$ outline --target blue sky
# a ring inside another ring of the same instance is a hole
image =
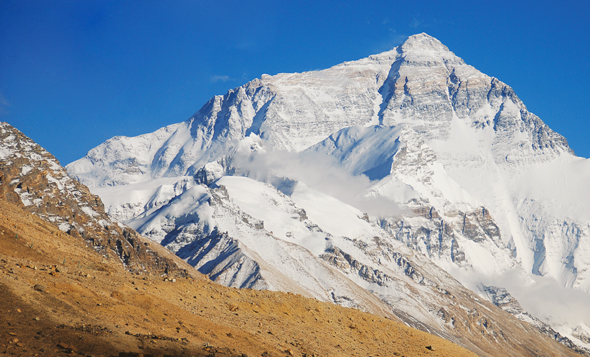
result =
[[[347,60],[354,60],[391,49],[412,34],[425,32],[439,39],[466,62],[512,86],[529,109],[566,138],[579,156],[590,157],[590,68],[590,3],[586,1],[547,2],[543,1],[378,1],[184,1],[0,0],[0,119],[15,126],[55,155],[64,165],[83,156],[89,149],[116,135],[136,136],[187,119],[211,97],[265,74],[323,69]]]

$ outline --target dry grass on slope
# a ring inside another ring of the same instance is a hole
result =
[[[233,289],[217,285],[198,275],[171,281],[152,275],[133,275],[125,271],[120,262],[103,258],[82,240],[60,232],[57,228],[5,201],[0,201],[0,355],[36,356],[77,355],[81,356],[117,355],[233,356],[473,356],[473,353],[445,340],[380,317],[287,293]]]

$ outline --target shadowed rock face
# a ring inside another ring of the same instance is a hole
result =
[[[153,252],[134,230],[112,221],[104,211],[104,207],[99,197],[91,194],[85,186],[70,178],[54,156],[7,123],[0,123],[0,195],[6,200],[17,205],[49,222],[54,224],[62,231],[81,239],[105,257],[120,259],[127,270],[134,272],[147,271],[175,275],[186,275],[172,261]]]

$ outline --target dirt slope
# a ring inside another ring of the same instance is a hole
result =
[[[0,122],[0,197],[45,220],[52,223],[71,236],[83,238],[86,245],[92,246],[106,258],[123,262],[127,270],[133,272],[141,272],[164,273],[170,275],[185,276],[187,271],[178,268],[174,262],[140,244],[139,234],[128,227],[119,224],[109,218],[99,197],[90,193],[87,187],[70,177],[55,157],[11,125]]]
[[[14,205],[0,200],[0,354],[24,356],[83,355],[118,355],[129,352],[158,355],[241,356],[470,356],[474,354],[450,342],[388,320],[358,311],[320,302],[292,294],[225,288],[196,275],[171,281],[153,274],[138,275],[127,272],[119,261],[109,261],[84,243],[83,238],[75,238]]]

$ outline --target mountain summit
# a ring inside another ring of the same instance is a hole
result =
[[[530,113],[510,88],[505,84],[476,70],[451,52],[436,39],[425,34],[410,36],[402,45],[391,51],[335,66],[327,70],[271,76],[265,75],[229,92],[223,96],[215,96],[190,119],[135,138],[115,137],[91,150],[86,157],[67,166],[69,173],[91,187],[143,182],[154,178],[193,174],[203,164],[217,159],[244,137],[254,134],[263,139],[272,148],[299,152],[319,142],[338,130],[357,125],[394,125],[409,124],[423,135],[440,138],[449,135],[449,122],[455,116],[481,128],[491,125],[501,141],[512,141],[510,147],[553,148],[571,152],[565,139],[551,130],[537,117]],[[520,136],[510,138],[515,132],[526,133],[527,140]]]
[[[565,140],[529,111],[508,85],[469,66],[434,37],[418,33],[391,51],[317,71],[260,77],[221,96],[215,96],[187,121],[133,138],[115,136],[67,167],[68,173],[87,185],[104,200],[109,214],[164,245],[212,279],[229,286],[290,291],[348,306],[395,315],[406,322],[484,349],[479,337],[467,333],[474,322],[454,307],[453,297],[468,293],[448,273],[489,301],[506,309],[554,337],[559,336],[540,320],[547,322],[581,347],[590,347],[578,332],[590,333],[590,319],[581,307],[579,315],[570,317],[568,303],[588,307],[590,288],[590,189],[590,161],[575,156]],[[538,289],[567,303],[563,306],[528,298],[527,290]],[[518,299],[522,310],[507,308],[500,296]],[[472,309],[483,311],[476,299]],[[489,340],[499,338],[489,331]]]
[[[451,51],[437,39],[425,33],[421,33],[408,37],[401,46],[401,51],[407,53],[411,51],[417,51],[422,52],[426,51],[449,52]]]

